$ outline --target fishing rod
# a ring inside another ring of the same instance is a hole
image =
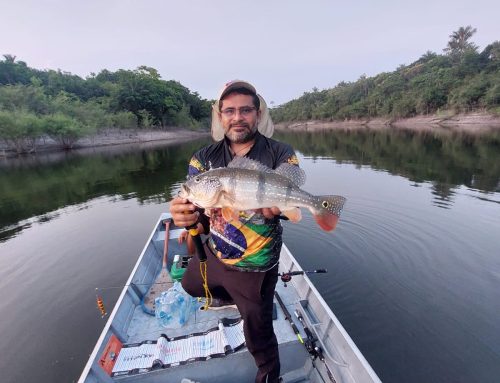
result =
[[[306,335],[306,339],[304,344],[312,360],[312,363],[315,368],[314,361],[318,358],[323,363],[326,369],[329,378],[331,382],[336,383],[336,381],[330,369],[327,364],[324,356],[323,351],[320,346],[317,345],[318,338],[314,336],[310,329],[307,326],[304,319],[298,310],[295,310],[294,313],[298,319],[302,326]]]
[[[304,341],[288,310],[284,304],[279,294],[275,290],[274,294],[285,316],[285,318],[290,324],[299,341],[304,345],[311,358],[313,367],[317,368],[313,362],[318,358],[324,363],[328,376],[331,382],[336,383],[336,381],[333,376],[326,362],[322,349],[318,346],[316,344],[317,339],[306,325],[304,320],[301,314],[295,309],[295,314],[302,325],[302,326],[307,337],[308,338]]]
[[[199,223],[197,222],[192,225],[186,227],[186,230],[188,230],[194,242],[197,255],[201,263],[202,263],[206,262],[207,258],[199,232],[197,224]]]
[[[319,269],[315,270],[309,270],[293,271],[280,273],[278,274],[281,278],[282,282],[283,282],[285,287],[287,286],[287,283],[291,281],[292,277],[292,276],[308,274],[323,273],[328,273],[327,269]]]
[[[304,341],[300,334],[300,332],[296,326],[288,310],[284,304],[279,294],[275,290],[274,294],[285,316],[285,319],[289,321],[290,324],[300,343],[304,344]]]

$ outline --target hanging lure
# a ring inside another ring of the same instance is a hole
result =
[[[101,313],[101,317],[103,318],[107,315],[102,298],[103,297],[100,297],[97,291],[98,291],[98,288],[96,288],[96,300],[97,306]]]

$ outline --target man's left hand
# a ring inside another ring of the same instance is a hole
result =
[[[271,219],[281,214],[281,210],[278,207],[274,206],[273,207],[267,208],[258,209],[257,212],[262,214],[265,218],[270,219]]]

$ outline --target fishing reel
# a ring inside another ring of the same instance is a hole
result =
[[[300,275],[308,274],[323,273],[328,273],[327,269],[319,269],[315,270],[306,271],[308,270],[295,271],[293,271],[277,274],[281,277],[280,278],[286,288],[287,285],[291,280],[293,276]]]
[[[326,370],[329,378],[331,382],[336,383],[336,381],[327,363],[322,349],[317,343],[318,339],[316,335],[309,329],[304,319],[299,311],[295,309],[294,313],[297,318],[301,324],[303,328],[306,335],[306,339],[304,341],[304,345],[306,349],[310,356],[314,367],[314,362],[317,358],[323,363]]]

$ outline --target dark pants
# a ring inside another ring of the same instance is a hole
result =
[[[274,333],[272,316],[273,308],[273,298],[278,276],[278,265],[265,272],[248,272],[235,270],[224,265],[212,252],[206,245],[205,250],[207,257],[207,274],[208,286],[214,298],[225,299],[233,299],[244,321],[244,333],[247,348],[254,358],[258,369],[255,383],[278,382],[280,367],[277,338]],[[187,293],[195,297],[204,297],[205,293],[202,284],[198,257],[194,256],[190,262],[182,280],[182,286]]]

